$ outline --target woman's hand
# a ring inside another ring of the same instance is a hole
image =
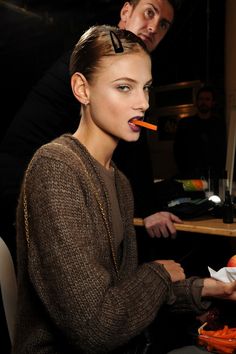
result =
[[[171,278],[172,282],[180,281],[185,279],[185,275],[184,270],[179,263],[177,263],[173,260],[155,260],[154,262],[158,263],[163,265],[165,269],[169,274]]]
[[[204,285],[202,291],[202,297],[213,297],[230,300],[236,301],[236,281],[235,281],[228,283],[223,282],[216,280],[212,278],[205,278],[204,281]]]

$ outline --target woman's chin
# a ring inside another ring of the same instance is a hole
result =
[[[140,135],[140,131],[139,133],[133,134],[131,134],[133,135],[123,139],[124,141],[129,142],[135,142],[139,139]]]

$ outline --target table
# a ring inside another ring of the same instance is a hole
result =
[[[189,220],[185,220],[182,224],[178,224],[176,223],[174,224],[176,228],[177,231],[184,231],[194,233],[201,233],[211,235],[218,235],[232,237],[236,237],[236,222],[235,222],[231,224],[227,224],[223,223],[222,219],[216,219],[212,218],[208,217],[210,218],[198,218]],[[134,218],[134,225],[137,226],[144,226],[143,219],[139,218]]]

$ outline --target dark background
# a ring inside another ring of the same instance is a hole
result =
[[[15,114],[20,107],[31,88],[55,60],[65,51],[72,48],[83,31],[93,24],[104,23],[116,25],[119,19],[119,13],[123,0],[28,0],[22,1],[18,0],[0,0],[0,96],[1,118],[0,141],[4,135]],[[185,0],[181,10],[177,15],[173,27],[153,54],[153,70],[154,82],[155,86],[187,81],[199,80],[213,84],[218,92],[223,107],[224,101],[224,54],[225,0]],[[187,250],[188,244],[185,237],[183,243]],[[3,338],[7,339],[7,333],[2,332]],[[175,322],[169,321],[168,326],[172,323],[174,329]],[[0,306],[0,319],[3,311]],[[198,245],[206,244],[205,237],[203,242]],[[178,321],[174,332],[178,327]],[[162,322],[161,327],[165,328]]]
[[[1,100],[1,118],[2,126],[0,137],[1,139],[14,116],[14,115],[23,102],[28,92],[49,66],[65,51],[73,46],[82,32],[90,25],[99,23],[118,24],[119,13],[123,0],[52,0],[6,1],[0,0],[0,78]],[[154,85],[158,85],[195,80],[212,83],[223,98],[224,94],[224,31],[225,21],[225,0],[185,0],[181,9],[177,15],[174,25],[170,31],[153,54],[153,65]]]

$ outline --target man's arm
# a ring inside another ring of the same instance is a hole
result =
[[[170,237],[175,238],[176,236],[176,229],[174,225],[174,223],[182,223],[181,219],[175,215],[169,212],[165,212],[161,211],[163,212],[155,212],[157,213],[151,215],[144,218],[144,225],[149,236],[153,238],[156,237],[163,237],[165,238]]]

